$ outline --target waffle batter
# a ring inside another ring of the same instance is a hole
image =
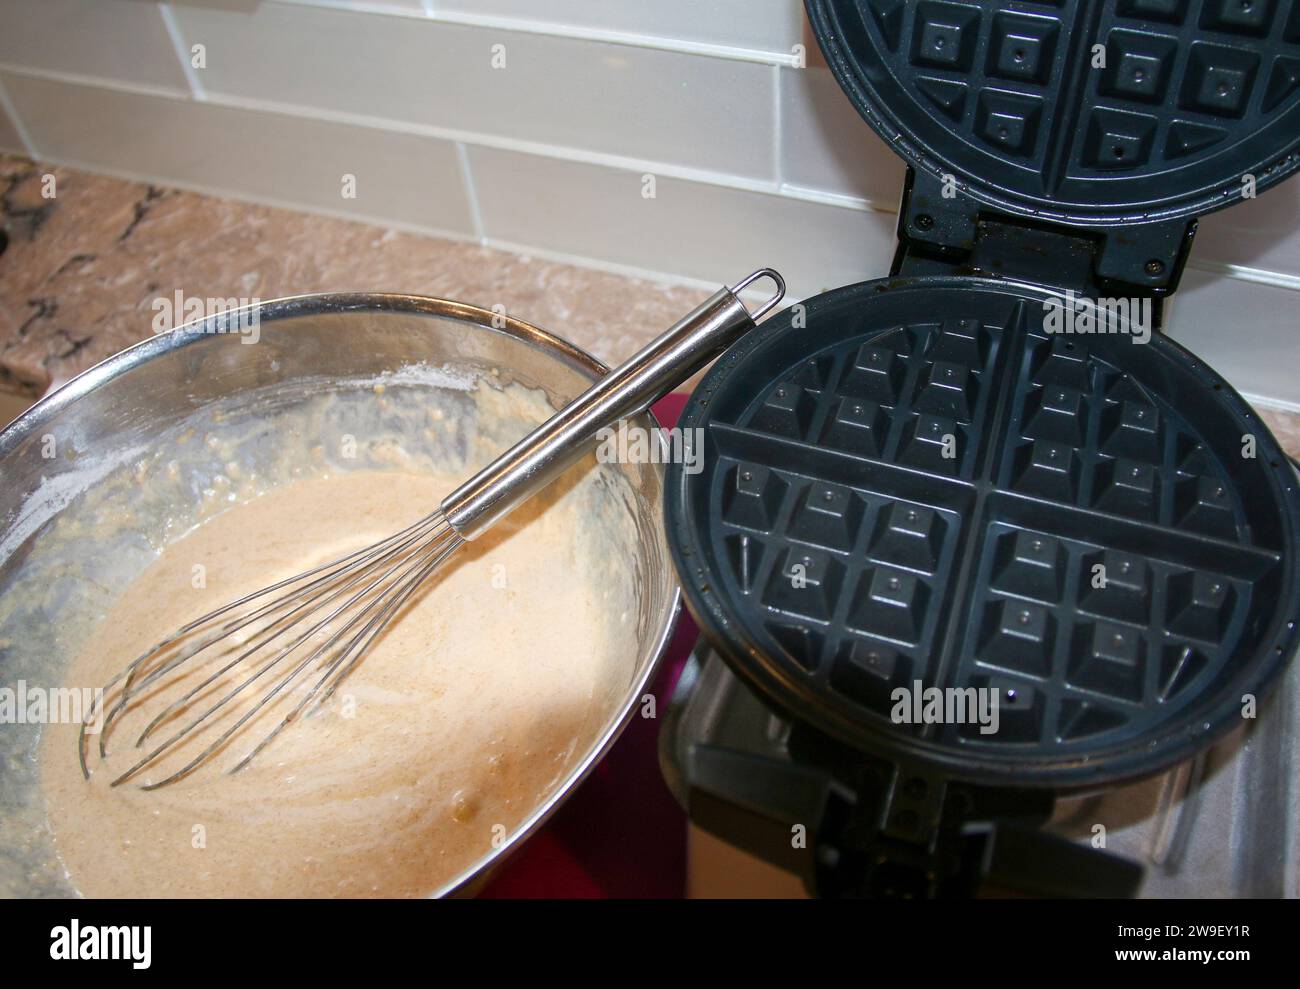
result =
[[[567,477],[460,552],[434,583],[422,591],[320,713],[291,726],[244,771],[225,773],[248,746],[237,746],[191,776],[154,792],[108,782],[139,758],[132,734],[114,729],[106,763],[92,757],[93,777],[85,781],[75,756],[77,726],[51,725],[41,741],[42,786],[57,850],[75,887],[87,896],[415,896],[428,894],[461,873],[513,832],[563,780],[600,730],[627,675],[608,668],[613,656],[629,656],[625,568],[582,550],[583,494],[592,472],[575,483]],[[224,511],[173,543],[122,595],[67,674],[68,685],[101,685],[130,660],[184,622],[237,596],[379,539],[409,524],[437,503],[461,478],[369,471],[294,482]]]

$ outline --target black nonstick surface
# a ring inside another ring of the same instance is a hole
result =
[[[1300,128],[1300,0],[1078,0],[949,2],[945,0],[807,0],[810,21],[831,68],[855,107],[892,148],[913,166],[937,175],[953,175],[962,192],[1004,211],[1085,226],[1191,216],[1241,199],[1248,174],[1258,192],[1300,167],[1295,147]]]
[[[1046,290],[1004,281],[955,278],[884,279],[832,291],[774,317],[725,355],[696,389],[679,425],[702,430],[703,471],[669,468],[669,539],[691,608],[730,665],[780,707],[859,747],[922,763],[967,781],[1062,787],[1099,785],[1156,771],[1186,757],[1241,722],[1244,697],[1261,693],[1294,652],[1300,609],[1300,500],[1292,467],[1257,416],[1215,372],[1164,336],[1140,344],[1127,334],[1047,334],[1042,327]],[[1000,692],[1001,726],[996,735],[981,735],[976,725],[898,725],[889,720],[894,687],[990,687]]]

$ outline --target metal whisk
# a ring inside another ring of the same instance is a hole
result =
[[[786,288],[778,272],[764,268],[714,295],[447,496],[436,511],[382,541],[252,593],[192,621],[136,659],[106,684],[101,702],[82,725],[77,748],[84,776],[90,779],[88,726],[102,714],[98,750],[106,758],[110,729],[128,715],[150,718],[134,743],[146,753],[110,784],[120,786],[194,738],[207,744],[177,770],[142,787],[153,790],[187,776],[227,747],[245,726],[279,712],[277,700],[288,709],[230,771],[241,770],[296,718],[328,700],[415,591],[466,542],[472,540],[555,478],[585,450],[601,428],[638,413],[718,355],[782,300]],[[751,315],[737,294],[764,276],[774,281],[776,292]]]

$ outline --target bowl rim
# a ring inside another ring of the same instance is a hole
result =
[[[49,392],[0,430],[0,462],[27,438],[87,394],[144,363],[220,333],[245,314],[256,312],[258,323],[298,317],[363,312],[388,312],[450,319],[515,338],[553,355],[593,382],[608,373],[608,366],[581,348],[548,331],[511,315],[444,298],[400,293],[305,293],[254,303],[195,320],[137,342],[95,364]],[[545,823],[564,801],[570,797],[609,751],[630,722],[647,687],[660,668],[681,616],[682,592],[674,569],[664,521],[665,465],[648,463],[658,477],[661,497],[651,506],[660,523],[657,527],[670,588],[648,662],[625,692],[622,708],[597,736],[587,755],[578,762],[557,788],[514,828],[507,840],[428,893],[428,898],[472,894]],[[649,407],[642,413],[654,429],[661,425]]]
[[[244,318],[244,314],[256,312],[258,321],[347,312],[388,312],[449,318],[517,338],[555,353],[576,369],[597,377],[608,373],[609,367],[586,351],[556,335],[510,315],[453,300],[411,294],[350,292],[346,293],[313,293],[287,296],[222,311],[215,315],[199,318],[141,340],[101,360],[45,394],[0,430],[0,459],[8,455],[29,432],[50,419],[84,395],[149,360],[183,348],[222,331]]]

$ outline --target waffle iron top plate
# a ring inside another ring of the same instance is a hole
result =
[[[1247,173],[1260,191],[1300,167],[1300,0],[1045,0],[1041,2],[918,0],[807,0],[810,22],[834,74],[863,117],[902,158],[922,172],[954,176],[964,195],[1005,212],[1084,227],[1188,217],[1231,204],[1241,198]]]

